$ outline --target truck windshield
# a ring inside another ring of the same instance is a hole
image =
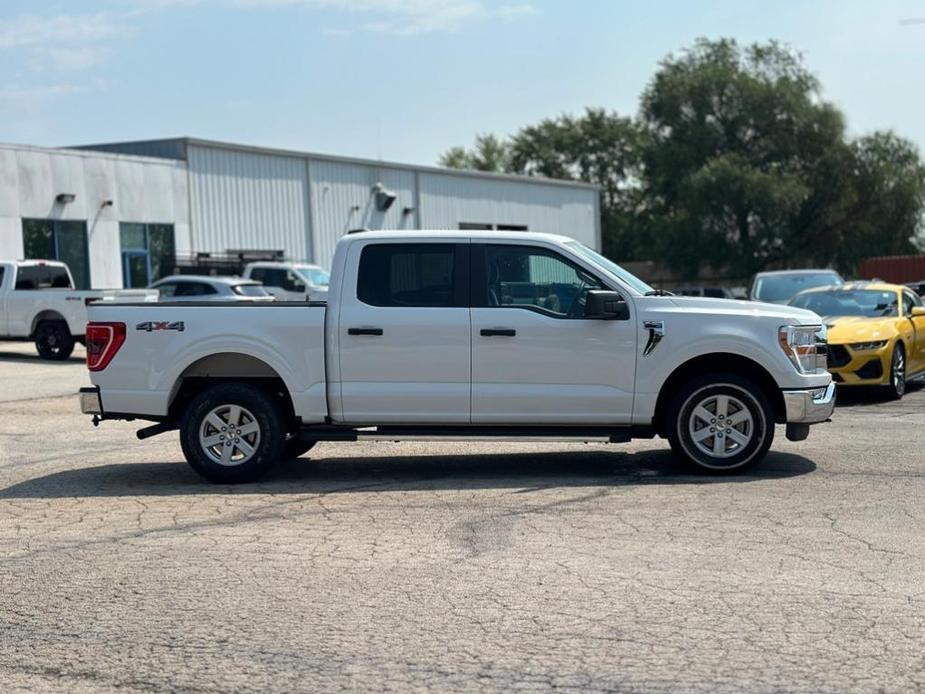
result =
[[[297,266],[296,268],[301,275],[313,285],[316,286],[327,287],[329,284],[329,273],[317,267],[305,266]]]
[[[644,295],[648,292],[654,291],[653,288],[620,266],[599,253],[578,242],[566,242],[567,246],[591,262],[633,289]]]

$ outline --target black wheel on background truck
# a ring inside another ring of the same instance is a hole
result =
[[[286,433],[280,408],[263,390],[249,384],[221,383],[206,388],[189,403],[180,423],[180,440],[182,449],[190,466],[208,480],[219,483],[239,483],[255,481],[267,473],[282,456]]]
[[[714,474],[728,474],[740,472],[759,462],[766,455],[774,436],[774,414],[772,406],[762,389],[749,379],[732,373],[712,373],[704,375],[685,384],[673,398],[668,410],[668,436],[673,452],[684,462],[699,472]]]
[[[34,333],[35,346],[40,357],[47,360],[62,361],[67,359],[73,352],[75,341],[69,330],[66,322],[62,320],[43,320],[37,326]]]

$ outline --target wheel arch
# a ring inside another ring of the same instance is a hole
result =
[[[31,325],[29,335],[32,339],[39,324],[46,321],[59,321],[67,324],[66,318],[59,312],[51,309],[46,309],[39,312],[33,319]],[[70,333],[70,328],[68,325],[68,329]]]
[[[240,352],[221,352],[202,357],[194,361],[185,368],[176,380],[170,394],[168,409],[168,418],[175,421],[180,418],[187,405],[203,388],[220,383],[248,383],[256,386],[278,401],[287,420],[295,422],[296,418],[293,401],[285,381],[275,369],[260,358]]]
[[[694,377],[711,372],[735,373],[748,378],[762,389],[774,409],[774,418],[777,423],[783,423],[785,419],[785,407],[783,395],[777,383],[765,367],[753,360],[738,354],[717,352],[695,357],[678,366],[665,381],[659,391],[653,421],[657,433],[662,436],[666,436],[665,421],[672,397],[681,385]]]

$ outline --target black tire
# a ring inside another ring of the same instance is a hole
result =
[[[297,435],[290,435],[286,440],[283,449],[283,459],[287,460],[299,458],[310,450],[316,445],[317,441],[305,441],[298,438]]]
[[[71,334],[65,321],[57,320],[44,320],[38,324],[34,333],[35,346],[40,357],[47,360],[58,361],[64,361],[70,357],[74,349],[75,339]]]
[[[890,366],[890,370],[888,376],[889,381],[888,385],[883,386],[883,391],[890,400],[899,400],[903,398],[906,390],[906,374],[907,370],[905,349],[902,342],[897,342],[891,355]]]
[[[673,452],[685,464],[696,472],[710,474],[734,474],[748,469],[763,459],[769,449],[774,437],[774,411],[764,391],[751,380],[733,373],[710,373],[689,382],[682,387],[673,398],[668,409],[666,428]],[[723,410],[721,403],[725,403],[725,415],[719,415]]]
[[[264,476],[282,456],[285,437],[284,419],[277,404],[261,389],[247,384],[221,383],[207,388],[190,402],[180,422],[180,443],[186,459],[193,469],[209,481],[230,484],[252,482]],[[232,434],[236,436],[232,444],[217,442],[211,446],[205,446],[207,441]],[[233,450],[227,461],[223,463],[227,446]],[[219,429],[218,424],[229,426],[231,430]],[[251,424],[256,424],[255,436],[249,429],[254,429]],[[237,411],[237,424],[233,422]],[[246,446],[250,453],[241,450]],[[237,454],[239,461],[233,459]]]

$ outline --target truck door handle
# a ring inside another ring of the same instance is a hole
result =
[[[383,336],[383,329],[379,328],[348,328],[348,335],[362,335]]]
[[[487,337],[496,336],[512,337],[516,336],[516,330],[512,329],[481,329],[480,334]]]

